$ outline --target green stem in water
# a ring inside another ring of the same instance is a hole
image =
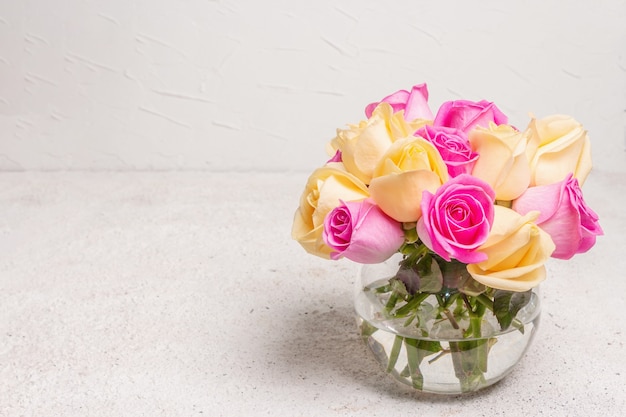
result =
[[[424,378],[420,370],[419,365],[421,361],[418,349],[418,340],[409,338],[404,338],[405,346],[407,353],[407,361],[409,369],[411,379],[413,387],[419,390],[423,390]]]
[[[486,306],[479,302],[476,304],[475,311],[470,319],[472,330],[472,336],[477,339],[476,353],[477,365],[481,372],[481,378],[482,376],[482,372],[487,372],[488,352],[489,350],[488,339],[482,338],[482,329],[481,329],[483,317],[486,311]]]
[[[400,298],[400,296],[397,291],[393,290],[391,294],[389,299],[386,304],[385,308],[387,312],[390,312],[395,306]]]
[[[453,315],[446,307],[443,311],[444,314],[450,322],[453,328],[456,329],[460,329],[460,327]]]
[[[402,307],[398,308],[393,315],[396,317],[404,317],[410,313],[416,311],[420,307],[422,303],[430,294],[426,293],[417,293],[409,299],[409,301]]]
[[[388,363],[386,371],[389,373],[393,370],[397,362],[404,338],[402,336],[396,335],[394,341],[392,348],[390,352]]]
[[[479,388],[485,381],[484,374],[487,368],[488,339],[482,338],[482,320],[487,307],[481,303],[469,298],[464,294],[462,299],[470,317],[470,325],[468,330],[464,336],[472,339],[464,341],[450,342],[450,349],[457,379],[458,377],[463,392],[472,391]]]

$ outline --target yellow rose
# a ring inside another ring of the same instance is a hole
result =
[[[468,136],[473,151],[480,155],[473,168],[472,175],[481,179],[488,183],[495,191],[497,200],[512,200],[518,197],[528,188],[530,181],[530,169],[526,153],[526,148],[528,139],[526,135],[507,125],[496,125],[491,122],[489,128],[477,127],[469,132]]]
[[[382,103],[377,106],[372,115],[367,121],[362,121],[357,125],[350,125],[348,130],[337,129],[337,135],[331,142],[329,148],[329,154],[333,155],[336,150],[340,150],[343,162],[347,170],[368,185],[370,181],[375,167],[382,156],[396,139],[412,135],[424,122],[405,122],[402,112],[394,113],[392,107],[387,103]]]
[[[555,246],[550,236],[534,223],[540,212],[530,212],[523,216],[512,210],[501,206],[495,206],[495,217],[488,239],[478,250],[486,254],[488,258],[483,262],[468,265],[467,270],[475,280],[487,286],[498,289],[520,292],[526,291],[536,286],[545,279],[545,263],[554,250]]]
[[[528,126],[530,137],[527,153],[531,169],[531,186],[551,184],[563,180],[571,172],[582,186],[592,168],[590,145],[590,140],[582,125],[570,116],[562,115],[553,115],[542,119],[532,119]]]
[[[331,250],[324,242],[322,236],[324,219],[328,213],[340,204],[339,200],[348,201],[361,200],[369,196],[367,187],[357,178],[346,171],[342,163],[330,163],[313,172],[309,178],[300,199],[300,205],[295,214],[292,229],[292,237],[300,243],[307,252],[325,258],[329,258]]]
[[[383,156],[374,171],[374,177],[371,181],[369,190],[372,197],[378,205],[387,215],[400,222],[416,222],[421,216],[421,203],[423,190],[427,190],[433,193],[448,179],[447,167],[438,151],[431,143],[420,137],[410,136],[396,141]]]

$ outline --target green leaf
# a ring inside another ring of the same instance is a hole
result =
[[[392,278],[389,280],[390,290],[395,293],[396,293],[400,296],[403,297],[409,294],[409,292],[404,281],[398,279],[396,274],[396,277]]]
[[[431,257],[424,256],[424,261],[419,263],[418,265],[420,277],[420,292],[437,293],[443,288],[443,274],[436,260]]]
[[[494,299],[493,304],[494,312],[502,330],[506,330],[511,324],[520,309],[527,305],[531,298],[532,292],[531,290],[524,292],[516,292],[501,290],[496,290],[494,294]]]
[[[443,277],[440,266],[430,254],[426,254],[417,258],[412,255],[408,257],[400,263],[400,267],[392,281],[395,280],[403,283],[408,294],[415,294],[419,292],[434,293],[441,291],[443,284]]]
[[[476,281],[468,272],[460,281],[458,285],[458,290],[463,293],[471,296],[475,297],[485,292],[487,288],[486,286]]]
[[[467,265],[458,261],[459,260],[454,259],[447,261],[440,257],[436,256],[437,261],[442,273],[443,285],[449,288],[458,288],[461,281],[465,279],[469,274],[467,271]]]
[[[421,359],[425,357],[439,352],[443,350],[440,341],[432,341],[419,339],[416,346],[420,349]]]
[[[404,290],[404,294],[414,294],[420,290],[420,277],[413,267],[409,267],[401,265],[395,276],[391,281],[392,285],[396,290],[395,286],[401,285]]]

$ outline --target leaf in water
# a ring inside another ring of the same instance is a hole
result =
[[[360,331],[362,338],[367,339],[379,329],[372,325],[368,322],[367,321],[363,320],[360,326]]]
[[[420,356],[421,354],[420,362],[425,357],[439,352],[443,350],[440,341],[421,340],[421,339],[417,341],[417,346],[420,350]]]
[[[511,324],[520,309],[527,305],[531,298],[532,292],[531,290],[524,292],[516,292],[501,290],[496,290],[494,294],[494,303],[493,301],[494,312],[502,330],[506,330]]]

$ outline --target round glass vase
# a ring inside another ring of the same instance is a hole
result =
[[[389,280],[395,276],[402,256],[398,253],[384,263],[360,266],[356,282],[355,307],[359,332],[374,357],[384,370],[396,380],[420,391],[442,394],[456,394],[473,392],[496,383],[510,373],[523,356],[531,343],[540,321],[540,299],[537,287],[522,295],[515,295],[504,300],[514,306],[516,298],[526,297],[522,305],[510,319],[505,329],[493,310],[494,289],[477,302],[477,297],[470,297],[445,287],[439,293],[421,294],[418,300],[394,302],[393,310],[389,308],[390,299],[394,297]]]

